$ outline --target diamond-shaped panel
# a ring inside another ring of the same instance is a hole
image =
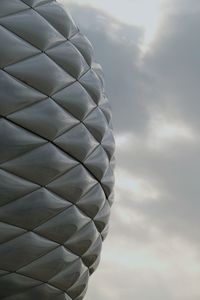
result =
[[[53,2],[55,0],[24,0],[22,1],[31,7],[36,8],[38,6],[39,6],[49,3]]]
[[[101,99],[102,95],[102,85],[100,80],[97,74],[92,69],[89,71],[80,78],[80,82],[84,87],[96,103],[98,104]]]
[[[0,115],[4,116],[8,115],[8,114],[21,109],[45,98],[46,98],[46,96],[21,82],[14,77],[8,74],[4,71],[0,70],[0,89],[1,93],[0,102]]]
[[[80,161],[83,161],[97,146],[98,148],[98,143],[82,123],[80,123],[76,126],[75,126],[70,130],[58,137],[54,142],[57,145],[65,151]]]
[[[75,284],[80,284],[78,283],[82,282],[84,276],[85,279],[83,283],[84,283],[84,286],[88,280],[88,269],[82,264],[80,260],[76,260],[67,268],[61,272],[57,275],[52,278],[49,282],[51,284],[61,289],[66,291],[72,299],[76,299],[69,294],[69,289],[74,287]],[[85,285],[81,290],[81,292],[85,289]]]
[[[49,281],[49,280],[65,270],[66,268],[71,267],[72,264],[79,259],[77,256],[72,253],[68,251],[62,246],[60,246],[54,250],[35,261],[24,267],[18,270],[19,273],[34,278],[36,278],[42,281]]]
[[[0,118],[0,140],[2,141],[0,144],[0,163],[2,163],[8,160],[12,159],[36,148],[47,143],[47,141],[39,137],[34,135],[20,127],[2,118],[1,120]]]
[[[25,288],[24,291],[18,294],[14,294],[13,296],[6,298],[6,300],[24,300],[31,299],[29,300],[42,299],[48,299],[50,294],[53,300],[59,300],[60,296],[60,290],[59,290],[48,284],[42,283],[39,284],[41,285],[34,287],[30,288],[26,290]],[[66,298],[66,300],[71,300],[71,298]],[[23,277],[20,278],[23,279]],[[64,300],[64,298],[62,299]]]
[[[40,186],[33,183],[17,176],[15,175],[0,169],[0,199],[1,199],[0,203],[0,207],[11,201],[13,201],[25,195],[38,189]]]
[[[106,152],[108,156],[108,157],[110,161],[113,157],[115,149],[115,143],[112,131],[110,128],[108,128],[102,140],[101,144],[103,148]],[[112,140],[112,144],[111,142]]]
[[[101,187],[99,183],[98,183],[90,189],[86,194],[84,194],[76,204],[78,207],[93,219],[99,211],[103,206],[106,200],[105,194]]]
[[[99,145],[90,155],[84,162],[85,165],[96,178],[100,181],[104,175],[108,167],[109,163],[109,161],[106,153],[101,145]]]
[[[91,133],[97,140],[100,143],[102,140],[105,134],[108,129],[108,125],[106,121],[105,117],[103,113],[100,109],[101,108],[96,107],[95,109],[91,111],[91,113],[82,121]],[[96,121],[98,118],[99,122],[97,123]]]
[[[70,74],[74,77],[78,79],[78,78],[89,70],[89,67],[81,54],[73,44],[68,41],[66,42],[61,44],[57,46],[46,51],[46,52],[50,58],[54,60],[57,64],[61,66]]]
[[[65,38],[52,26],[33,9],[28,9],[19,13],[11,15],[7,17],[0,19],[0,24],[4,26],[9,30],[26,41],[43,51],[49,47],[51,47],[65,40]]]
[[[15,296],[20,293],[27,291],[32,288],[40,285],[42,283],[38,281],[18,274],[12,273],[9,274],[1,277],[0,276],[1,295],[2,299],[7,299],[7,297],[11,296]]]
[[[100,254],[102,246],[102,240],[100,236],[92,243],[92,244],[88,250],[84,253],[82,257],[84,264],[90,268],[95,268],[94,264],[98,263],[100,256]]]
[[[17,0],[8,1],[6,0],[1,0],[1,4],[0,17],[8,16],[10,14],[17,13],[26,9],[29,8],[24,2]]]
[[[48,221],[40,226],[34,229],[34,233],[35,232],[47,238],[55,241],[58,243],[63,244],[71,237],[76,233],[84,226],[90,222],[90,219],[86,216],[81,213],[81,211],[74,206],[72,206],[63,212],[62,212],[58,215],[52,218]]]
[[[0,7],[0,134],[1,143],[0,148],[0,300],[82,300],[86,292],[89,277],[99,265],[102,242],[108,231],[108,222],[113,196],[114,142],[113,138],[110,107],[105,93],[101,67],[93,61],[93,49],[89,41],[82,35],[72,19],[55,0],[0,0]]]
[[[49,96],[67,86],[76,80],[73,78],[63,70],[54,62],[43,53],[23,61],[7,67],[5,69],[8,73],[34,88],[39,91]]]
[[[55,1],[49,1],[48,5],[36,7],[36,11],[48,21],[55,29],[67,39],[69,39],[73,36],[79,31],[76,25],[70,15],[66,13],[66,11],[60,6],[55,3]]]
[[[80,120],[83,120],[96,106],[96,105],[90,96],[87,92],[82,86],[79,82],[75,82],[75,83],[71,85],[57,93],[52,96],[53,99],[67,110],[73,115]]]
[[[68,199],[74,203],[78,201],[85,193],[94,186],[97,182],[83,166],[79,164],[79,165],[74,168],[49,184],[47,186],[48,189],[66,199]]]
[[[60,175],[66,172],[70,169],[77,165],[77,162],[51,144],[52,143],[48,143],[43,146],[37,148],[19,157],[9,161],[1,165],[4,170],[11,171],[16,175],[39,184],[43,186],[47,184],[54,179]]]
[[[22,110],[16,112],[8,116],[8,119],[37,134],[49,140],[52,140],[66,131],[67,131],[74,126],[80,122],[72,116],[66,111],[52,100],[53,99],[48,98],[48,99],[41,101]],[[55,121],[52,127],[52,119]]]
[[[0,38],[1,42],[0,53],[0,68],[2,68],[10,64],[16,63],[18,61],[22,60],[39,53],[41,52],[37,49],[16,36],[16,35],[12,33],[8,30],[2,27],[0,31]]]
[[[83,270],[80,276],[73,286],[68,290],[68,294],[70,295],[72,299],[82,299],[84,297],[87,290],[87,282],[89,278],[89,271],[90,270],[86,269],[84,270]]]
[[[92,221],[90,222],[84,226],[78,231],[70,237],[67,240],[64,245],[70,250],[74,253],[78,255],[78,256],[82,256],[90,247],[99,236],[99,235],[95,226],[93,222]]]
[[[43,188],[41,188],[37,190],[6,205],[0,207],[0,220],[4,222],[13,224],[20,227],[30,230],[53,217],[70,206],[72,204]]]
[[[22,234],[26,232],[26,231],[22,229],[15,226],[10,225],[2,222],[0,222],[0,244],[3,243],[7,242],[7,241],[11,240],[16,237],[21,235]]]
[[[54,249],[58,246],[55,242],[51,241],[39,236],[32,232],[28,232],[20,236],[5,243],[1,244],[0,251],[0,258],[1,256],[0,265],[0,269],[11,271],[15,271],[23,266],[28,264]]]
[[[87,38],[81,33],[79,31],[79,33],[72,37],[70,40],[77,48],[80,51],[87,62],[89,66],[90,64],[90,67],[93,61],[93,48],[91,44]]]

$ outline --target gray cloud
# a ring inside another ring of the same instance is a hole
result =
[[[113,109],[114,123],[117,135],[129,135],[126,143],[118,148],[117,157],[119,172],[124,170],[135,179],[142,180],[158,192],[157,196],[148,195],[148,190],[143,200],[139,195],[118,187],[116,191],[118,200],[113,210],[109,245],[105,247],[105,252],[113,251],[112,246],[117,246],[134,251],[138,248],[154,251],[159,263],[166,261],[170,266],[167,272],[160,273],[153,270],[132,268],[124,267],[105,259],[100,272],[94,275],[88,295],[88,299],[94,299],[116,300],[124,298],[134,298],[142,300],[160,299],[165,300],[197,300],[200,296],[200,291],[194,283],[199,274],[187,272],[184,268],[184,261],[179,256],[179,250],[185,247],[186,256],[190,258],[190,251],[199,252],[200,246],[199,228],[200,224],[199,212],[200,208],[200,161],[199,157],[200,149],[200,141],[198,135],[200,120],[199,82],[200,74],[200,38],[198,32],[200,25],[200,4],[198,0],[167,1],[163,9],[165,13],[156,36],[148,52],[142,54],[141,47],[143,39],[143,30],[135,26],[129,26],[121,23],[99,10],[90,7],[69,4],[69,8],[81,28],[92,42],[95,48],[96,57],[103,67],[106,77],[107,89]],[[152,123],[159,116],[163,116],[167,125],[178,124],[180,132],[174,137],[162,137],[162,130],[158,139],[161,144],[157,147],[152,135]],[[157,244],[157,240],[168,249],[168,257],[162,257],[162,252]],[[178,240],[179,242],[174,254],[166,246]],[[181,286],[176,287],[179,276],[183,282],[187,281],[188,286],[187,291]],[[131,221],[120,215],[124,209],[124,214],[128,213]],[[199,258],[197,254],[193,261],[200,266]],[[181,133],[185,128],[189,130],[188,136]],[[176,265],[177,270],[173,269],[173,260]],[[101,284],[105,284],[103,290]],[[121,243],[117,244],[118,238]]]
[[[126,155],[126,159],[122,158],[124,167],[133,171],[136,178],[139,177],[148,181],[151,185],[156,187],[160,193],[158,201],[151,201],[151,199],[145,203],[132,200],[132,208],[145,215],[148,220],[153,224],[164,230],[165,234],[179,236],[191,241],[199,247],[199,227],[200,223],[199,216],[200,206],[199,197],[200,193],[199,178],[200,173],[199,152],[199,146],[195,149],[192,148],[195,146],[185,145],[181,145],[176,147],[172,152],[172,150],[168,153],[148,151],[138,152],[136,157],[130,153]],[[127,159],[129,158],[133,157],[131,161]]]
[[[154,222],[160,222],[168,233],[179,234],[189,238],[193,237],[198,238],[198,226],[200,222],[198,216],[199,206],[198,195],[200,195],[199,178],[200,173],[199,150],[199,140],[194,143],[178,140],[170,149],[166,147],[160,151],[156,151],[147,147],[146,142],[149,132],[150,121],[154,118],[156,112],[170,117],[170,121],[179,119],[193,127],[198,126],[199,121],[200,101],[198,102],[200,70],[198,63],[200,40],[197,35],[189,34],[199,28],[200,22],[198,11],[168,13],[163,20],[156,38],[149,52],[143,57],[140,48],[142,40],[142,30],[137,27],[125,25],[96,9],[88,7],[72,5],[70,8],[79,25],[85,32],[94,45],[97,59],[103,66],[107,79],[107,89],[112,102],[115,126],[117,133],[130,132],[139,137],[139,142],[119,151],[118,156],[119,166],[130,171],[136,177],[141,177],[161,191],[160,202],[136,204],[130,200],[133,209],[138,209]],[[189,2],[185,0],[185,6]]]
[[[178,118],[183,118],[185,122],[188,122],[195,127],[198,128],[200,124],[199,117],[200,104],[199,99],[199,78],[200,74],[199,55],[200,37],[194,33],[200,25],[199,15],[200,11],[190,11],[182,13],[178,12],[172,13],[167,16],[163,22],[157,38],[152,46],[150,53],[145,58],[144,64],[148,71],[154,78],[157,87],[157,99],[153,99],[161,109],[167,109],[169,114],[172,114]]]

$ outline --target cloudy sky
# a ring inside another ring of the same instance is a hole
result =
[[[200,0],[60,0],[71,13],[81,29],[88,37],[94,45],[97,60],[103,67],[106,79],[108,93],[113,109],[113,119],[117,144],[116,201],[113,207],[109,235],[104,245],[100,267],[91,279],[89,289],[85,300],[119,300],[123,299],[156,300],[200,300],[200,294],[200,153],[200,140],[199,136],[200,118]]]

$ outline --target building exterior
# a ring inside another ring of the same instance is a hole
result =
[[[113,187],[114,143],[110,107],[104,89],[104,84],[100,67],[94,63],[92,46],[79,30],[71,18],[55,0],[0,0],[0,121],[0,292],[0,300],[82,300],[85,294],[89,277],[95,270],[99,262],[102,243],[107,233],[110,209],[113,199]]]

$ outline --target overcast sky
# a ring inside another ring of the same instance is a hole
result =
[[[60,0],[71,13],[81,29],[93,43],[97,60],[103,67],[106,79],[108,93],[113,109],[113,119],[117,144],[116,201],[113,207],[109,236],[104,244],[101,263],[98,270],[91,278],[87,295],[85,300],[120,300],[124,299],[151,300],[200,300],[200,146],[199,132],[200,122],[200,0],[194,0]]]

